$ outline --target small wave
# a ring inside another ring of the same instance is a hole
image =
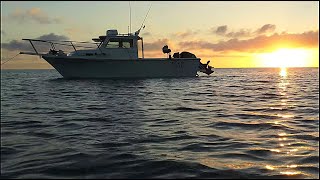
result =
[[[109,157],[107,158],[110,159],[118,160],[131,159],[135,159],[139,157],[136,155],[135,155],[128,153],[122,153],[120,154],[116,154]]]
[[[220,113],[216,113],[215,116],[218,117],[233,117],[233,115],[225,114]]]
[[[78,124],[74,122],[68,122],[70,121],[66,122],[62,124],[61,123],[58,127],[63,128],[67,128],[76,129],[84,127],[83,126]]]
[[[260,112],[258,111],[264,112],[268,110],[265,108],[259,108],[249,107],[251,108],[247,108],[243,109],[243,111],[254,112],[258,112],[256,111]]]
[[[163,124],[167,124],[179,122],[181,120],[177,120],[171,119],[173,120],[166,120],[160,121],[157,123]]]
[[[106,122],[110,119],[106,118],[80,118],[76,119],[72,119],[75,121],[82,121],[97,122]]]
[[[319,176],[319,167],[311,166],[299,166],[298,165],[297,170],[304,171],[305,172],[314,174]],[[319,161],[318,162],[319,164]]]
[[[46,112],[49,114],[60,114],[71,113],[75,113],[78,111],[70,110],[55,110],[57,111]]]
[[[236,159],[245,160],[261,161],[263,161],[265,160],[265,158],[257,157],[253,155],[249,154],[237,153],[225,153],[221,155],[217,155],[217,157],[228,158]]]
[[[13,155],[19,153],[20,151],[13,147],[8,147],[1,145],[1,158],[8,159],[5,157],[10,157],[8,156]]]
[[[89,107],[86,109],[91,110],[105,110],[107,108],[103,107]]]
[[[14,121],[10,122],[9,126],[22,128],[26,129],[24,128],[46,128],[54,126],[51,124],[45,124],[39,121],[27,120],[23,121]]]
[[[319,156],[307,156],[309,157],[302,158],[302,159],[298,161],[298,163],[305,164],[314,164],[319,163]]]
[[[43,138],[52,138],[56,136],[55,134],[43,132],[32,132],[28,134],[31,135]]]
[[[186,97],[195,97],[208,96],[212,96],[216,95],[216,92],[214,91],[210,92],[193,92],[185,94]]]
[[[27,95],[19,94],[15,94],[11,96],[18,97],[25,96]]]
[[[267,123],[246,123],[228,122],[219,122],[212,125],[211,126],[211,127],[218,128],[225,128],[229,129],[236,128],[241,128],[249,130],[266,129],[278,128],[275,125]]]
[[[225,87],[231,87],[240,88],[241,86],[234,85],[230,85]]]
[[[130,143],[122,142],[107,142],[103,143],[97,143],[92,145],[99,148],[103,148],[118,147],[129,146],[133,144]]]
[[[250,154],[255,156],[259,156],[266,157],[272,155],[272,152],[269,150],[260,149],[258,150],[250,150],[244,151],[248,154]]]
[[[319,114],[319,107],[317,108],[300,108],[295,111],[298,113],[303,113],[312,114],[316,115]]]
[[[32,107],[28,109],[35,110],[49,110],[51,108],[39,107]]]
[[[279,99],[281,96],[277,94],[273,93],[264,93],[266,94],[262,94],[257,97],[257,99]]]
[[[311,123],[307,124],[299,124],[301,123],[297,124],[296,126],[305,128],[306,129],[313,129],[319,127],[318,123],[317,125],[315,124],[309,124]]]
[[[253,83],[257,82],[258,83],[275,83],[273,81],[265,80],[260,80],[256,81],[252,81]]]
[[[178,150],[182,151],[186,151],[199,152],[204,152],[209,151],[211,151],[209,150],[214,148],[213,146],[209,146],[205,144],[201,143],[194,143],[183,147]]]
[[[36,124],[40,124],[43,122],[32,120],[27,120],[25,121],[15,121],[9,122],[13,125],[23,125]]]
[[[228,94],[226,95],[222,95],[222,97],[232,98],[236,98],[241,97],[240,95]]]
[[[280,118],[276,115],[260,114],[234,114],[234,116],[239,117],[241,119],[277,119]]]
[[[195,139],[196,137],[188,135],[182,135],[166,137],[159,136],[153,135],[149,135],[151,136],[144,137],[140,139],[136,139],[131,142],[134,143],[164,143],[168,141],[180,141],[190,139]]]
[[[180,107],[172,109],[178,111],[183,112],[198,111],[202,111],[202,109],[193,108],[185,107]]]

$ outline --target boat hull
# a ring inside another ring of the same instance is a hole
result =
[[[131,59],[121,59],[123,60],[115,59],[117,60],[98,58],[86,58],[67,56],[42,56],[43,60],[44,59],[56,69],[63,77],[68,79],[73,78],[152,78],[175,77],[196,77],[200,60],[199,58],[190,58],[168,59],[159,58]]]

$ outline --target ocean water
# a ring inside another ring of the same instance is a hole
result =
[[[210,76],[204,75],[194,78],[118,80],[65,80],[54,70],[1,70],[1,178],[214,178],[319,178],[319,68],[290,68],[282,71],[278,68],[259,69],[218,69]]]

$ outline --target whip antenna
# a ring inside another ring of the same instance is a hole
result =
[[[129,32],[131,35],[131,4],[129,0],[130,13],[130,28]]]

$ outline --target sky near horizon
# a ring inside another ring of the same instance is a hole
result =
[[[131,4],[131,12],[132,32],[138,30],[146,15],[150,6],[151,8],[145,22],[145,27],[140,35],[144,37],[145,57],[166,57],[162,52],[162,47],[167,44],[173,52],[190,51],[205,62],[211,59],[211,65],[217,68],[258,67],[319,67],[319,37],[318,33],[319,21],[319,1],[265,1],[250,2],[246,1],[131,1],[92,1],[1,1],[1,63],[20,52],[26,49],[27,44],[20,39],[25,38],[37,39],[46,37],[61,40],[91,41],[91,39],[105,34],[107,29],[116,29],[121,33],[127,33],[130,22],[130,11],[129,4]],[[25,69],[52,68],[47,62],[37,57],[25,55],[20,55],[15,59],[1,66],[4,69]]]

